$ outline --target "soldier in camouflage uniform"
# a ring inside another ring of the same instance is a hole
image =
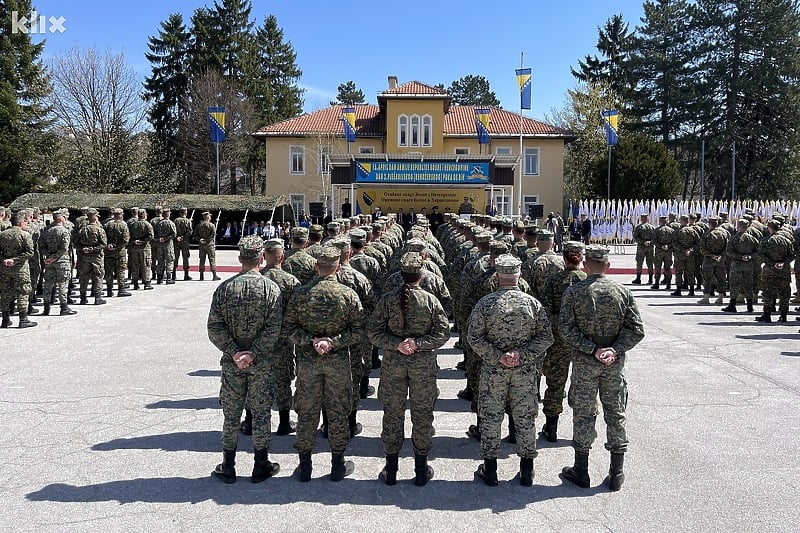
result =
[[[682,296],[682,288],[686,287],[689,291],[687,295],[694,296],[695,260],[694,258],[695,250],[699,242],[699,238],[695,230],[688,225],[689,217],[686,215],[680,215],[680,228],[675,234],[673,244],[674,262],[676,274],[676,289],[670,294],[674,296]]]
[[[532,293],[542,304],[546,296],[544,289],[546,283],[549,278],[564,270],[564,262],[562,257],[553,251],[553,233],[547,230],[541,230],[538,235],[537,246],[539,250],[539,254],[536,258],[527,260],[531,263],[523,263],[523,275],[527,271],[529,277],[525,279],[531,287]]]
[[[58,210],[53,212],[53,223],[42,232],[40,239],[40,251],[45,265],[44,272],[43,298],[44,302],[43,315],[49,315],[54,289],[60,304],[60,316],[76,315],[76,311],[69,308],[67,290],[72,268],[70,253],[71,232],[64,225],[68,210]]]
[[[36,299],[37,289],[41,280],[42,268],[42,263],[39,244],[41,233],[45,227],[39,218],[40,212],[39,208],[34,208],[30,210],[29,220],[26,229],[31,235],[34,246],[34,255],[29,261],[30,274],[31,280],[31,292],[29,296],[28,310],[28,314],[34,314],[38,311],[32,306]]]
[[[177,263],[182,259],[184,274],[184,280],[192,280],[189,274],[190,266],[190,242],[193,234],[192,221],[187,216],[187,208],[180,208],[178,211],[179,215],[174,222],[176,230],[176,235],[174,241],[175,259],[173,263],[172,278],[173,280],[177,279],[176,276]]]
[[[154,259],[157,284],[164,282],[167,284],[174,284],[174,280],[172,277],[173,267],[175,260],[173,242],[177,234],[176,226],[173,221],[169,218],[171,213],[169,208],[163,208],[161,218],[154,221],[152,225],[153,226],[154,236],[153,242],[159,243],[155,248],[155,255]]]
[[[578,241],[566,241],[563,246],[564,250],[563,255],[565,268],[547,279],[543,291],[544,297],[542,302],[548,312],[554,337],[554,342],[547,350],[542,367],[542,373],[545,377],[547,387],[543,396],[543,406],[542,410],[546,418],[546,423],[542,429],[542,433],[548,442],[557,442],[557,429],[559,416],[563,411],[563,402],[566,384],[568,379],[572,353],[571,347],[565,343],[558,333],[558,323],[563,293],[569,287],[586,278],[586,274],[579,269],[583,258],[584,245]]]
[[[118,207],[112,210],[113,219],[105,224],[104,228],[107,240],[107,244],[104,254],[104,262],[105,278],[108,298],[113,296],[113,283],[115,276],[117,280],[117,297],[131,296],[130,292],[126,290],[125,284],[127,265],[127,256],[126,249],[130,240],[130,232],[127,224],[123,219],[123,210]]]
[[[608,249],[597,245],[586,247],[584,264],[588,277],[564,290],[558,324],[560,336],[573,349],[572,372],[569,394],[569,403],[573,410],[573,446],[575,450],[575,461],[573,467],[565,467],[562,472],[566,479],[584,488],[589,487],[588,460],[589,452],[596,437],[597,398],[599,393],[607,428],[607,442],[605,446],[611,453],[611,465],[607,482],[612,491],[619,490],[624,482],[623,463],[628,444],[625,426],[625,413],[628,395],[626,382],[623,371],[627,353],[644,338],[644,327],[633,295],[626,287],[605,277],[604,273],[608,268]]]
[[[216,227],[211,221],[211,215],[207,210],[202,213],[202,221],[194,228],[194,236],[198,243],[199,267],[199,280],[204,281],[205,263],[207,257],[208,259],[213,281],[217,281],[221,279],[217,276],[215,255]]]
[[[305,249],[306,253],[312,256],[316,260],[322,248],[321,242],[325,232],[324,227],[318,224],[312,224],[308,229],[309,232],[308,237],[308,245]]]
[[[777,322],[786,322],[789,309],[789,302],[791,294],[791,281],[790,262],[794,259],[795,253],[793,239],[780,232],[781,224],[779,220],[771,219],[767,225],[768,238],[760,243],[759,254],[765,261],[762,270],[761,285],[764,299],[763,304],[763,314],[755,320],[766,323],[771,322],[771,315],[775,310],[776,299],[778,299],[780,316]]]
[[[726,283],[725,274],[725,253],[728,241],[728,232],[718,227],[720,219],[715,216],[709,216],[708,221],[709,230],[705,232],[700,242],[700,252],[703,256],[702,269],[704,284],[703,297],[697,304],[708,304],[715,288],[719,293],[715,304],[722,304],[724,300]]]
[[[349,264],[355,269],[363,274],[370,282],[376,295],[385,282],[385,273],[379,262],[376,258],[365,253],[368,237],[366,232],[358,228],[351,230],[350,235],[352,255],[349,260]],[[370,369],[380,368],[381,362],[378,355],[378,348],[371,345],[371,359],[370,363],[365,362],[365,371],[360,383],[359,395],[363,399],[370,395],[369,374]],[[382,254],[373,248],[372,249],[378,256],[383,257]]]
[[[443,346],[449,337],[449,324],[444,310],[434,296],[419,287],[419,282],[423,275],[424,261],[419,253],[409,252],[402,257],[400,273],[405,283],[401,287],[383,295],[369,321],[368,336],[374,345],[385,350],[378,395],[384,410],[381,435],[387,463],[380,476],[387,485],[396,485],[398,458],[404,439],[404,414],[407,397],[410,403],[412,426],[412,440],[415,458],[415,485],[424,486],[433,476],[433,470],[427,463],[428,454],[432,446],[434,407],[438,394],[436,381],[438,369],[435,349]]]
[[[75,248],[78,256],[77,269],[79,280],[80,304],[84,305],[88,303],[87,296],[87,291],[90,281],[95,305],[101,305],[107,303],[102,297],[102,291],[104,275],[104,251],[107,245],[106,233],[98,221],[98,213],[96,209],[90,207],[87,211],[87,222],[77,232],[77,237],[75,241]]]
[[[667,222],[667,216],[663,215],[659,217],[659,226],[655,229],[654,250],[654,260],[655,282],[650,288],[657,291],[660,287],[660,283],[662,278],[662,271],[666,290],[671,290],[672,272],[672,247],[674,239],[674,229]]]
[[[647,263],[648,279],[648,285],[653,285],[653,279],[654,244],[656,236],[656,229],[648,220],[648,215],[644,213],[640,215],[640,223],[634,227],[633,238],[637,245],[635,258],[636,264],[636,278],[631,282],[634,284],[642,284],[641,278],[643,263]]]
[[[291,230],[292,247],[287,253],[282,266],[285,271],[295,276],[300,281],[301,285],[305,285],[311,281],[315,275],[314,268],[316,261],[306,250],[308,242],[309,232],[307,228],[303,227],[296,227]]]
[[[729,280],[730,286],[730,298],[729,305],[721,309],[725,312],[737,312],[736,305],[738,295],[744,295],[748,312],[753,312],[753,258],[759,249],[759,239],[747,232],[749,225],[749,220],[742,218],[737,221],[737,232],[729,239],[725,254],[731,259],[731,267]]]
[[[270,419],[275,383],[273,348],[278,340],[282,322],[282,307],[280,290],[274,282],[260,274],[258,269],[263,260],[263,240],[257,236],[248,236],[239,241],[239,260],[242,265],[241,273],[217,286],[213,296],[207,323],[208,339],[223,353],[220,362],[222,369],[220,397],[224,418],[222,437],[223,461],[212,474],[226,483],[236,482],[235,459],[238,443],[240,422],[243,409],[246,403],[253,412],[253,431],[254,463],[251,479],[252,483],[258,483],[278,473],[279,465],[268,460],[270,440]]]
[[[494,261],[500,287],[497,291],[482,298],[475,306],[469,318],[467,340],[482,360],[480,379],[479,404],[482,464],[475,473],[489,486],[497,486],[497,460],[500,444],[500,431],[507,403],[510,407],[516,426],[517,452],[520,458],[520,481],[523,486],[531,486],[534,474],[533,461],[537,454],[535,417],[538,411],[536,383],[536,376],[541,366],[545,351],[554,341],[546,311],[535,298],[518,290],[521,260],[504,253]]]
[[[150,290],[153,288],[151,284],[151,249],[150,244],[153,238],[153,229],[151,225],[147,220],[147,211],[143,208],[138,210],[138,219],[129,225],[130,240],[129,241],[129,270],[134,290],[138,290],[140,280],[143,284],[144,290]]]
[[[310,283],[295,290],[285,310],[283,327],[287,338],[295,344],[297,372],[294,408],[298,416],[296,448],[300,457],[299,471],[300,481],[310,481],[312,472],[311,454],[316,444],[316,435],[321,409],[326,408],[328,419],[328,440],[332,455],[331,481],[340,481],[355,470],[353,463],[345,460],[344,455],[349,434],[348,417],[353,405],[353,391],[349,347],[362,341],[364,330],[363,309],[358,296],[352,289],[335,280],[341,254],[336,248],[328,247],[320,252],[316,266],[319,276]]]
[[[19,318],[18,328],[26,328],[38,325],[28,319],[28,300],[31,290],[30,269],[27,263],[34,255],[32,236],[25,230],[27,223],[25,212],[19,212],[11,216],[9,228],[0,232],[0,309],[2,313],[2,321],[0,327],[7,328],[11,326],[10,313],[16,299]]]

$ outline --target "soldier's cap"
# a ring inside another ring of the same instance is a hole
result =
[[[669,216],[673,216],[673,217],[677,216],[677,213],[674,211],[668,212]]]
[[[378,232],[383,229],[384,226],[385,225],[379,222],[375,222],[371,224],[371,225],[373,232]]]
[[[538,226],[534,225],[530,225],[525,227],[525,234],[531,236],[537,236],[540,230]]]
[[[584,244],[579,241],[567,241],[563,243],[563,248],[564,252],[577,253],[584,253]]]
[[[417,226],[425,227],[429,227],[430,225],[428,220],[426,217],[418,215],[416,219],[415,224]]]
[[[364,243],[368,234],[364,231],[359,229],[355,229],[350,232],[349,236],[352,243]]]
[[[89,206],[85,206],[81,208],[81,211],[85,213],[91,208]]]
[[[424,261],[421,255],[415,251],[408,251],[402,255],[400,262],[400,268],[402,272],[411,273],[418,273],[423,269]]]
[[[687,221],[689,220],[689,216],[685,214],[683,214],[679,216],[680,220],[683,220]]]
[[[516,257],[507,253],[505,253],[498,256],[494,261],[495,269],[498,274],[516,274],[520,272],[522,262]]]
[[[406,241],[404,249],[407,251],[420,252],[424,251],[426,247],[426,243],[423,239],[419,238],[411,238]]]
[[[124,213],[122,209],[120,208],[114,208],[111,210],[111,214],[114,215],[120,215]]]
[[[753,215],[749,213],[746,213],[741,217],[749,221],[750,223],[750,221],[754,220],[754,216]]]
[[[595,244],[591,244],[586,246],[584,254],[586,258],[592,260],[600,262],[607,262],[609,255],[609,249],[601,245]]]
[[[722,219],[720,217],[715,215],[712,215],[707,218],[708,223],[709,222],[714,221],[714,222],[718,222]]]
[[[452,217],[454,215],[450,212],[446,212],[443,214],[443,218],[446,219],[448,219]]]
[[[770,219],[767,223],[767,226],[772,228],[776,230],[781,228],[782,224],[779,220],[772,218],[774,219]]]
[[[304,239],[308,239],[309,232],[308,228],[300,226],[292,228],[290,234],[292,238]]]
[[[722,210],[720,210],[719,213],[720,216],[727,216],[729,214],[728,211]]]
[[[171,208],[168,206],[164,207],[161,209],[162,213],[169,213],[171,212]]]
[[[744,212],[746,214],[750,215],[754,215],[755,213],[753,209],[751,208],[746,208]]]
[[[341,252],[336,247],[330,246],[324,246],[317,254],[316,259],[319,264],[328,265],[336,265],[340,262]]]
[[[493,237],[491,233],[489,232],[483,232],[476,235],[475,236],[475,241],[478,243],[487,243],[491,242]]]
[[[272,250],[280,248],[280,249],[284,248],[284,243],[283,239],[277,238],[271,238],[266,240],[265,240],[263,245],[265,250]]]
[[[659,215],[659,220],[667,220],[668,216],[666,215]]]
[[[321,225],[317,224],[313,224],[307,229],[309,230],[309,234],[321,235],[324,233],[324,229]]]
[[[203,211],[201,214],[201,216],[205,216],[209,215],[210,217],[210,212],[208,211]]]
[[[239,253],[240,257],[252,259],[258,258],[264,249],[264,242],[261,237],[254,235],[242,237],[238,243]]]
[[[356,215],[357,216],[351,216],[349,220],[350,220],[351,225],[360,223],[360,217]]]
[[[513,222],[513,224],[512,228],[518,231],[523,231],[527,229],[527,228],[525,224],[522,220],[518,219]]]
[[[87,216],[94,216],[98,215],[98,210],[94,208],[87,208],[85,211]]]
[[[337,221],[332,221],[327,224],[326,228],[330,230],[339,230],[340,228],[340,223]]]
[[[549,241],[553,240],[554,236],[553,232],[550,231],[546,229],[540,229],[538,233],[538,240],[543,241]]]
[[[782,223],[783,222],[784,222],[786,218],[783,214],[778,213],[774,213],[776,214],[773,214],[772,219],[776,220]]]
[[[139,208],[138,213],[139,216],[143,215],[141,214],[146,214],[146,212],[147,212],[145,208]]]
[[[480,235],[480,234],[485,232],[484,228],[480,226],[474,225],[470,227],[470,230],[473,236],[475,236]]]
[[[490,252],[495,255],[505,254],[509,251],[509,247],[506,242],[497,240],[493,240],[490,244]]]
[[[351,224],[350,219],[343,219],[339,221],[339,223],[340,225],[346,228],[349,228],[350,224]]]
[[[746,217],[742,217],[737,220],[737,226],[740,225],[744,226],[746,227],[750,225],[750,219],[749,221]]]
[[[510,218],[503,218],[501,222],[502,226],[505,228],[509,228],[513,226],[513,220]]]
[[[326,244],[326,246],[335,248],[340,251],[342,251],[350,249],[350,239],[347,235],[342,237],[338,237],[334,239],[329,240]]]

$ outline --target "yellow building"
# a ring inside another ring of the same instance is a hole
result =
[[[524,116],[495,107],[488,108],[489,144],[479,144],[476,129],[476,106],[451,105],[451,97],[443,91],[417,81],[398,84],[396,77],[390,76],[388,89],[378,95],[378,105],[354,105],[355,141],[346,143],[343,106],[337,105],[261,128],[253,137],[264,140],[266,149],[266,195],[287,195],[296,213],[341,215],[341,205],[348,200],[354,213],[371,213],[379,206],[383,213],[399,209],[430,212],[433,206],[456,212],[467,198],[476,212],[484,212],[487,205],[493,202],[499,214],[527,214],[530,206],[539,205],[544,212],[561,210],[563,205],[563,160],[565,144],[576,138],[572,133]]]

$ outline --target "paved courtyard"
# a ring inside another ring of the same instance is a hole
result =
[[[474,417],[455,393],[464,386],[464,373],[454,369],[462,354],[453,348],[454,336],[440,352],[439,388],[432,462],[437,475],[424,489],[413,486],[413,453],[408,441],[401,456],[398,485],[389,488],[376,480],[383,463],[380,429],[381,408],[374,396],[363,401],[359,417],[365,431],[350,442],[347,454],[357,465],[354,475],[335,485],[328,480],[330,457],[325,439],[318,440],[313,482],[301,484],[292,473],[297,464],[293,436],[273,437],[270,457],[282,466],[277,477],[255,486],[249,482],[253,448],[248,437],[241,437],[237,468],[241,479],[234,485],[224,485],[208,475],[220,459],[219,354],[206,338],[205,322],[215,282],[191,281],[135,293],[132,298],[111,298],[105,306],[76,306],[78,316],[31,317],[39,322],[38,328],[0,330],[0,447],[3,453],[0,486],[0,531],[392,531],[796,531],[800,518],[797,438],[800,433],[800,322],[764,325],[754,321],[754,314],[723,315],[717,306],[698,306],[693,298],[674,298],[645,286],[632,287],[645,322],[646,338],[628,357],[626,373],[629,382],[627,480],[621,493],[609,493],[602,484],[608,465],[602,417],[598,420],[598,440],[590,457],[591,489],[582,490],[558,478],[561,467],[572,462],[570,409],[562,415],[558,443],[541,442],[533,488],[522,488],[514,478],[519,464],[513,446],[504,442],[499,463],[500,486],[492,489],[473,479],[479,461],[478,444],[464,433]],[[630,283],[633,260],[630,247],[626,255],[612,255],[613,278]],[[221,276],[230,277],[235,269],[235,252],[220,252]],[[372,371],[372,384],[377,386],[379,371]]]

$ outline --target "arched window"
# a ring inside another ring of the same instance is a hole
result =
[[[411,119],[410,138],[410,146],[420,146],[420,119],[418,115],[412,115]]]
[[[422,127],[423,128],[422,135],[422,146],[431,146],[432,142],[432,116],[428,115],[423,116]]]
[[[404,115],[400,115],[398,121],[398,146],[408,146],[408,117]]]

